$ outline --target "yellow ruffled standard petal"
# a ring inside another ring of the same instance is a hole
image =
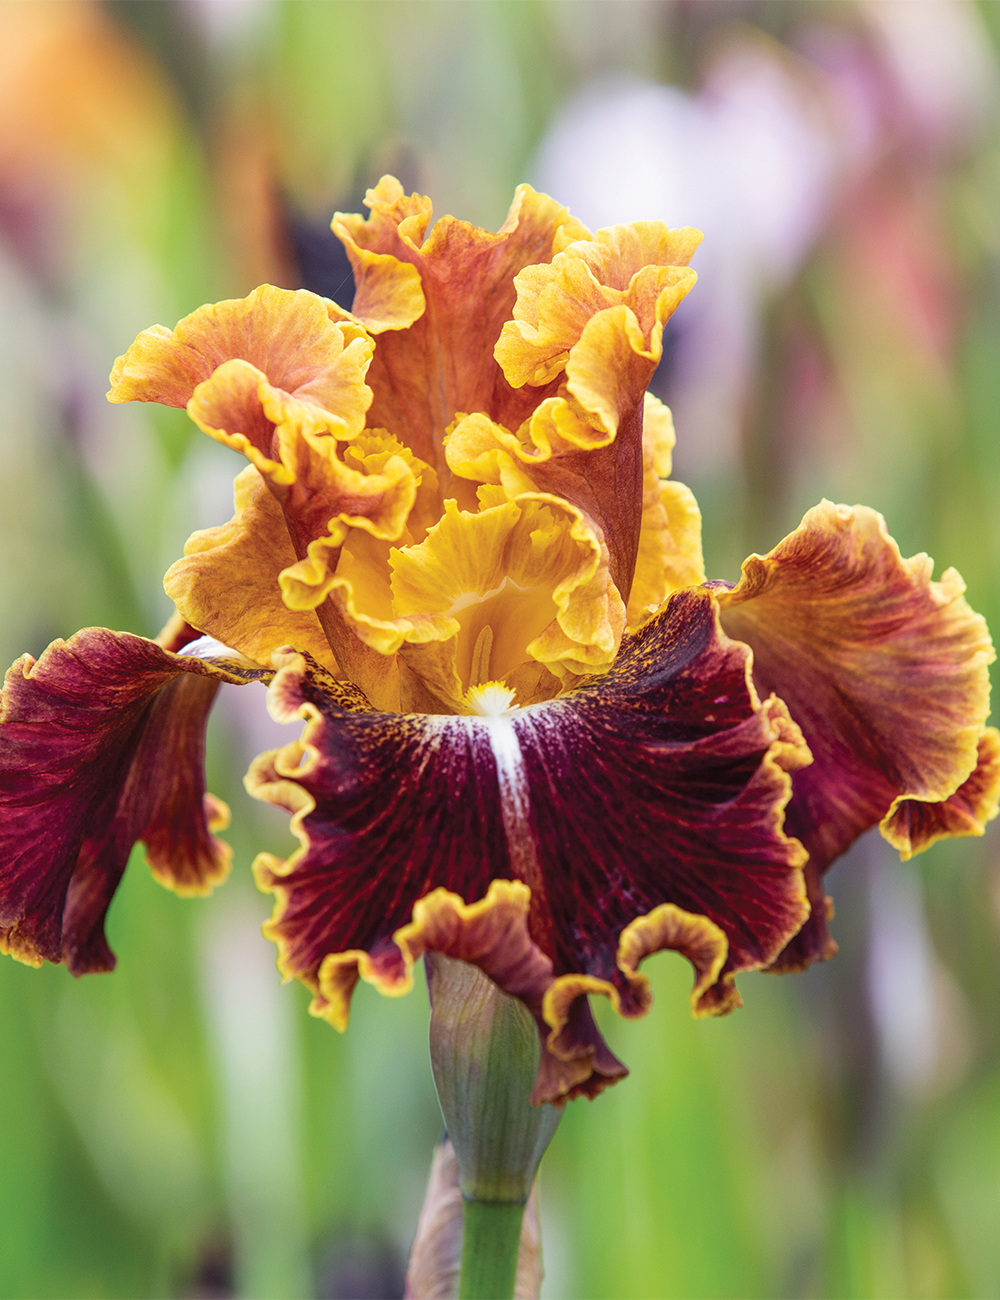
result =
[[[560,681],[605,670],[613,658],[624,627],[624,609],[609,580],[602,547],[577,512],[555,499],[536,496],[498,505],[476,514],[461,512],[452,501],[423,544],[391,550],[391,589],[379,582],[376,564],[363,565],[366,557],[347,545],[337,576],[347,590],[333,591],[370,645],[380,632],[384,654],[397,651],[410,679],[409,688],[427,712],[464,712],[463,700],[469,687],[498,680],[537,699],[554,694]]]
[[[514,277],[527,265],[548,261],[559,249],[589,233],[563,206],[525,185],[519,186],[504,226],[492,233],[446,215],[440,218],[425,239],[432,212],[429,200],[419,195],[406,196],[396,179],[385,176],[365,198],[370,217],[337,213],[332,227],[347,249],[357,281],[353,314],[331,306],[331,314],[343,319],[352,316],[380,336],[369,380],[375,394],[370,421],[393,431],[423,460],[442,471],[441,442],[457,411],[481,410],[516,427],[530,411],[534,401],[511,390],[493,356],[494,343],[515,305]]]
[[[274,426],[292,418],[310,428],[334,430],[341,437],[354,437],[363,427],[371,395],[364,382],[374,343],[356,323],[331,320],[325,300],[305,290],[289,291],[264,284],[242,300],[229,300],[203,307],[181,320],[173,331],[158,325],[143,332],[113,367],[109,400],[116,402],[136,400],[186,407],[199,425],[212,436],[247,454],[252,448],[264,462],[274,457],[271,441]]]
[[[185,556],[169,569],[163,585],[185,620],[194,627],[260,664],[269,665],[274,651],[289,644],[307,652],[331,671],[338,671],[335,658],[314,611],[291,611],[282,600],[279,575],[296,561],[281,508],[255,468],[250,465],[236,478],[234,496],[236,514],[226,525],[194,533],[185,545]]]
[[[661,222],[638,222],[600,230],[592,239],[576,241],[545,265],[531,265],[516,277],[517,299],[512,320],[505,324],[494,353],[512,386],[547,384],[566,366],[572,349],[578,344],[589,321],[605,310],[624,306],[642,341],[636,345],[658,361],[662,348],[662,327],[697,279],[687,264],[701,240],[701,233],[690,227],[672,231]]]
[[[675,438],[671,413],[653,394],[644,394],[642,445],[642,507],[634,578],[628,604],[630,628],[638,627],[673,591],[705,581],[701,546],[701,515],[693,495],[683,484],[664,481],[669,474]],[[479,413],[460,417],[446,440],[447,461],[453,475],[498,489],[509,498],[544,490],[548,473],[559,472],[558,456],[577,449],[571,440],[582,423],[564,420],[570,404],[559,398],[546,401],[516,435]],[[593,493],[590,499],[596,510],[604,510],[604,503]],[[594,519],[585,508],[584,513],[600,527],[601,517]]]
[[[213,438],[246,455],[277,499],[291,545],[287,568],[303,562],[297,581],[320,583],[327,567],[334,567],[347,520],[390,537],[399,536],[417,493],[411,456],[393,443],[393,452],[373,475],[364,453],[356,469],[345,464],[341,443],[361,434],[372,394],[364,381],[374,343],[357,324],[332,322],[325,301],[305,291],[291,292],[263,285],[246,298],[207,306],[185,318],[172,333],[159,326],[145,332],[114,367],[110,397],[114,401],[137,399],[185,406],[196,423]],[[215,563],[236,543],[231,528],[207,534],[198,547],[216,552]],[[202,599],[186,589],[184,600],[204,618],[219,618],[221,611],[204,607]],[[331,623],[326,640],[344,641],[343,630]],[[233,622],[240,623],[243,615],[238,598]]]
[[[352,442],[336,448],[341,460],[328,441],[318,446],[306,435],[299,436],[294,454],[289,446],[287,458],[296,475],[282,502],[286,518],[294,528],[304,557],[283,571],[279,580],[285,605],[294,610],[316,609],[326,598],[333,584],[340,552],[352,528],[359,529],[382,541],[420,541],[434,517],[438,483],[433,471],[384,430],[371,430]],[[290,444],[294,431],[288,430]]]
[[[292,396],[270,384],[266,376],[246,361],[236,359],[221,364],[210,378],[196,388],[186,410],[197,425],[210,436],[246,456],[277,490],[295,481],[295,461],[302,461],[301,441],[305,437],[318,451],[332,435],[348,441],[361,433],[372,394],[364,382],[373,346],[368,338],[354,338],[327,368],[325,380],[327,407],[300,395]]]
[[[430,199],[416,194],[407,196],[396,178],[384,175],[376,187],[367,192],[365,202],[372,212],[367,220],[359,214],[335,213],[331,228],[345,245],[354,271],[355,295],[351,314],[373,334],[407,328],[423,315],[426,304],[419,271],[405,256],[422,242],[432,211]]]
[[[548,386],[531,415],[519,429],[518,438],[537,465],[535,479],[540,490],[557,494],[584,510],[598,526],[609,551],[612,578],[626,600],[631,592],[639,543],[643,472],[642,435],[644,394],[662,353],[662,327],[697,279],[686,264],[701,238],[692,228],[672,232],[663,223],[649,222],[614,227],[569,245],[546,264],[529,266],[516,277],[517,301],[493,352],[509,384],[516,388]]]

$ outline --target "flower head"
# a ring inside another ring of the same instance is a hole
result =
[[[554,201],[522,185],[498,233],[432,215],[429,201],[385,177],[366,199],[371,215],[334,217],[356,272],[353,308],[268,286],[143,333],[114,367],[110,398],[182,404],[204,432],[246,455],[229,523],[195,534],[165,579],[179,617],[158,643],[94,628],[11,670],[0,717],[0,943],[25,961],[65,960],[76,973],[111,965],[101,923],[134,840],[143,839],[158,878],[183,892],[204,892],[225,873],[227,853],[211,836],[221,811],[204,793],[201,756],[205,717],[218,684],[267,680],[272,714],[306,723],[301,740],[257,758],[246,780],[251,794],[288,810],[301,847],[285,862],[262,854],[255,876],[277,901],[267,932],[277,945],[279,969],[313,989],[313,1011],[343,1029],[359,978],[394,996],[410,988],[413,963],[427,951],[473,963],[531,1010],[543,1040],[535,1100],[594,1094],[626,1072],[596,1031],[587,998],[603,992],[624,1016],[642,1015],[651,1000],[641,961],[669,948],[691,961],[695,1015],[719,1014],[739,1005],[738,972],[799,966],[831,951],[821,872],[875,822],[907,856],[944,835],[979,833],[998,805],[1000,742],[987,728],[989,637],[952,570],[934,583],[926,556],[904,562],[874,511],[821,504],[769,556],[748,559],[740,584],[704,583],[698,505],[671,475],[671,414],[645,391],[661,354],[663,325],[696,281],[688,264],[701,235],[644,221],[591,234]]]

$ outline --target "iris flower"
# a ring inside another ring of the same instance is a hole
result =
[[[251,795],[288,810],[300,847],[285,861],[261,854],[255,878],[277,901],[265,932],[277,943],[279,971],[310,986],[313,1012],[343,1030],[359,978],[392,996],[407,992],[416,960],[429,951],[472,963],[534,1015],[542,1041],[534,1101],[593,1095],[626,1073],[597,1030],[587,998],[604,993],[624,1017],[643,1015],[651,1000],[642,960],[670,948],[693,965],[692,1011],[713,1016],[739,1006],[738,973],[799,968],[834,951],[821,876],[856,837],[874,825],[906,858],[945,836],[980,834],[1000,795],[1000,737],[986,726],[991,641],[953,569],[934,582],[926,555],[904,560],[874,510],[821,503],[771,553],[746,560],[739,583],[705,582],[696,501],[671,475],[671,414],[645,390],[661,356],[663,326],[696,281],[688,265],[701,234],[650,220],[589,232],[555,201],[523,185],[495,234],[445,216],[430,228],[431,204],[387,176],[365,198],[371,214],[334,217],[357,281],[352,311],[308,292],[265,287],[144,332],[114,367],[110,397],[183,407],[206,434],[245,455],[230,522],[193,535],[165,582],[178,613],[158,640],[93,627],[15,664],[6,677],[0,720],[0,946],[26,963],[64,962],[75,975],[113,967],[103,920],[136,840],[160,882],[182,894],[206,894],[227,875],[230,850],[214,837],[228,811],[204,790],[204,728],[219,684],[266,682],[272,716],[305,722],[301,739],[257,758],[245,780]]]

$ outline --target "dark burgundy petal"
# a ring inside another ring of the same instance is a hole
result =
[[[732,973],[768,965],[805,920],[804,850],[781,829],[792,770],[809,762],[809,753],[780,700],[758,702],[747,676],[748,651],[722,635],[712,594],[691,589],[677,594],[658,618],[626,642],[610,674],[568,696],[492,718],[378,714],[299,655],[290,656],[270,687],[274,714],[308,719],[303,741],[260,758],[248,778],[250,792],[289,809],[303,847],[284,864],[266,856],[257,862],[258,881],[279,899],[269,931],[279,946],[279,966],[315,990],[314,1011],[344,1027],[352,989],[360,975],[392,993],[406,991],[413,959],[427,948],[473,961],[535,1011],[546,1038],[535,1099],[559,1100],[582,1091],[591,1095],[625,1072],[603,1043],[590,1017],[586,994],[606,992],[623,1015],[641,1015],[650,1005],[648,982],[636,966],[650,952],[672,947],[688,956],[697,971],[693,1000],[697,1014],[714,1014],[738,1004]]]
[[[145,638],[98,628],[84,630],[66,642],[57,640],[38,659],[26,655],[8,671],[0,701],[0,948],[31,964],[65,961],[74,974],[111,969],[115,960],[104,938],[103,919],[136,840],[144,840],[153,872],[162,883],[182,894],[205,894],[228,873],[230,850],[210,834],[228,820],[228,809],[204,790],[204,728],[219,681],[242,682],[271,674],[171,653]],[[179,624],[164,630],[180,645],[192,639]]]
[[[810,914],[802,926],[768,968],[772,972],[781,974],[800,972],[816,962],[826,960],[838,953],[838,946],[830,932],[829,923],[834,915],[833,900],[825,892],[823,885],[823,873],[810,858],[805,865],[804,876]]]

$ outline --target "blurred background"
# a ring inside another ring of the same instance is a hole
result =
[[[964,573],[972,602],[1000,632],[1000,5],[962,0],[380,0],[29,0],[0,5],[0,654],[5,663],[90,623],[154,635],[169,611],[160,578],[191,530],[228,519],[237,457],[200,435],[182,411],[105,404],[106,374],[140,329],[269,281],[350,301],[354,284],[327,223],[387,170],[433,197],[436,207],[495,229],[521,179],[553,193],[590,226],[652,216],[705,230],[697,287],[673,321],[654,387],[676,412],[676,473],[699,495],[710,576],[734,579],[746,553],[770,549],[821,496],[880,508],[905,555],[924,549]],[[658,999],[645,1021],[605,1026],[633,1077],[594,1102],[571,1104],[542,1169],[546,1297],[997,1297],[1000,1286],[1000,836],[941,845],[906,866],[871,835],[831,872],[840,956],[800,977],[744,976],[745,1009],[720,1022],[689,1019],[687,966],[667,955],[649,964]],[[180,901],[153,883],[138,854],[109,915],[118,973],[84,980],[0,960],[0,1295],[7,1297],[397,1297],[440,1119],[427,1063],[425,993],[391,1002],[360,986],[346,1036],[307,1016],[303,989],[279,986],[259,924],[270,908],[248,877],[254,850],[291,847],[282,819],[246,798],[239,779],[254,752],[292,738],[266,718],[258,688],[225,694],[212,726],[210,786],[233,806],[234,877],[209,901]]]

